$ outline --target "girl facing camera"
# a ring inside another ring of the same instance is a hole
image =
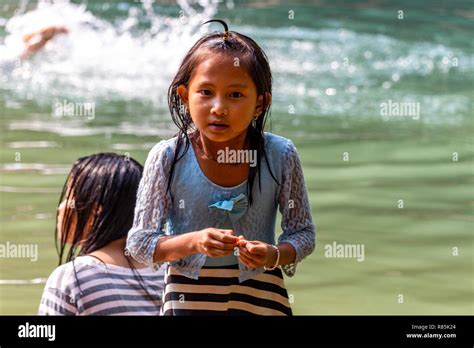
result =
[[[179,128],[178,136],[160,142],[149,152],[138,194],[134,224],[128,236],[127,249],[136,260],[151,265],[167,264],[162,315],[232,315],[236,314],[291,315],[290,301],[283,278],[283,271],[290,277],[295,274],[297,264],[314,251],[315,231],[301,164],[295,146],[290,140],[264,131],[265,122],[271,103],[272,74],[266,55],[256,42],[242,34],[228,30],[226,22],[212,19],[224,25],[224,32],[211,33],[199,39],[186,55],[169,89],[168,101],[173,120]],[[275,243],[275,227],[277,208],[282,216],[282,234]]]

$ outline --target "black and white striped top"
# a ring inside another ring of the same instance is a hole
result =
[[[140,284],[136,276],[131,269],[103,263],[91,256],[82,256],[76,258],[74,262],[69,262],[56,268],[48,279],[42,296],[38,314],[43,315],[158,315],[162,302],[164,267],[156,271],[148,267],[135,270],[140,274],[144,284],[151,297],[147,294]],[[74,266],[77,274],[77,281],[74,273]]]

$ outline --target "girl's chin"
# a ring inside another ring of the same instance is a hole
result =
[[[220,143],[224,143],[230,140],[231,140],[231,138],[223,136],[217,136],[214,134],[210,134],[208,133],[203,135],[209,140],[213,142]]]
[[[237,134],[229,127],[223,131],[215,131],[209,127],[207,127],[203,129],[199,129],[199,131],[203,136],[209,140],[214,142],[223,143],[235,140],[240,136],[246,137],[245,136],[245,134],[246,130],[242,131],[241,133]]]
[[[228,128],[223,131],[220,130],[218,131],[213,130],[208,128],[201,132],[206,138],[212,141],[217,142],[225,142],[230,140],[236,136],[230,132],[230,128]]]

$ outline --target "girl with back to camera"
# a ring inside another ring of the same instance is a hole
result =
[[[143,167],[133,159],[111,153],[102,153],[78,159],[74,164],[63,188],[57,215],[56,246],[59,238],[59,265],[66,258],[66,263],[56,268],[48,279],[43,294],[39,310],[39,315],[157,315],[160,311],[164,272],[162,268],[157,272],[135,261],[124,254],[127,233],[132,226],[134,205]],[[70,248],[65,256],[68,244]],[[81,249],[76,258],[77,249]]]
[[[160,141],[149,153],[138,192],[134,223],[127,240],[127,251],[139,262],[157,266],[167,263],[162,311],[163,315],[224,314],[292,315],[291,309],[281,270],[291,277],[295,274],[297,264],[314,250],[315,242],[315,231],[299,158],[295,147],[290,140],[263,131],[272,96],[272,77],[267,57],[260,47],[249,37],[227,29],[225,22],[211,19],[224,25],[224,33],[217,32],[206,35],[197,41],[184,58],[168,92],[169,106],[173,120],[179,128],[177,136],[171,139]],[[281,227],[283,232],[275,246],[275,224],[277,207],[282,214]]]

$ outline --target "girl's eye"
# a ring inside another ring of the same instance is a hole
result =
[[[208,96],[212,94],[210,90],[200,90],[199,93],[203,95]]]
[[[243,96],[242,93],[238,92],[232,92],[231,95],[233,98],[239,98]]]

